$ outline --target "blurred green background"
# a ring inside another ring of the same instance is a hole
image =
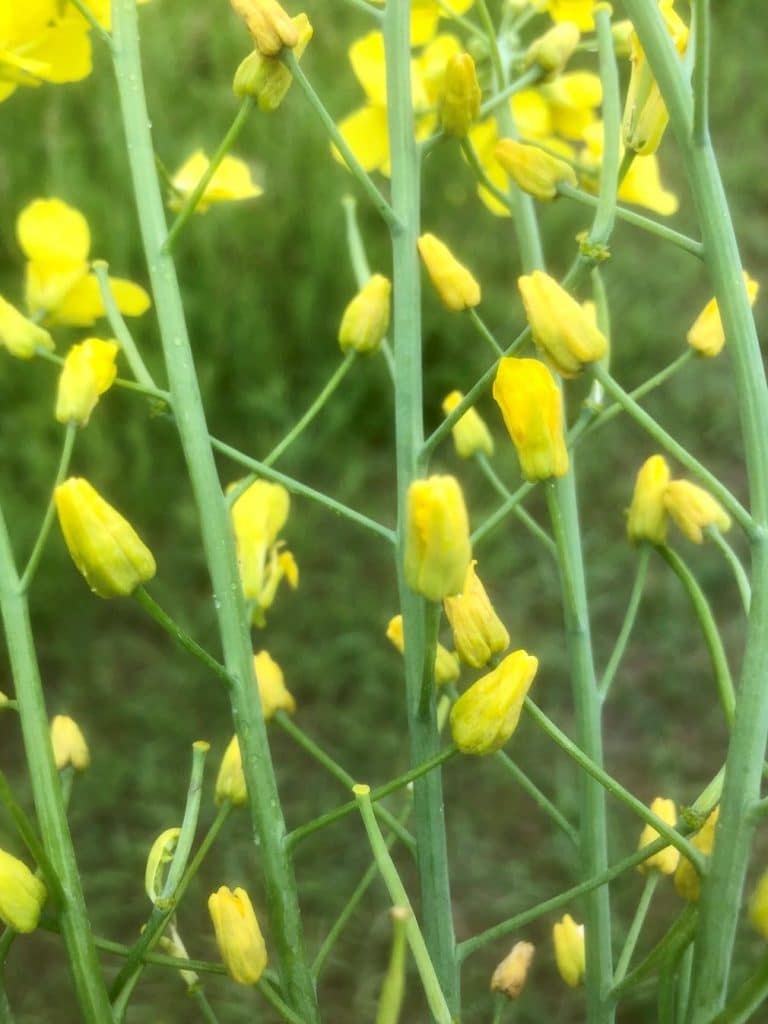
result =
[[[355,285],[344,241],[341,197],[356,186],[331,156],[322,128],[295,87],[277,114],[252,116],[236,147],[266,191],[255,203],[218,207],[190,222],[176,250],[194,349],[212,432],[258,458],[268,452],[306,407],[340,360],[334,332]],[[168,641],[131,601],[103,602],[90,595],[54,530],[32,596],[33,620],[49,708],[79,721],[91,745],[93,767],[75,782],[70,821],[96,933],[130,944],[149,911],[142,883],[146,853],[156,835],[182,817],[192,741],[205,737],[212,745],[201,825],[213,819],[212,779],[231,730],[227,701],[215,680]],[[408,767],[399,659],[382,634],[397,607],[391,554],[382,543],[309,502],[295,499],[285,536],[301,567],[300,589],[282,593],[255,642],[276,657],[298,702],[297,721],[359,779],[377,783]],[[97,40],[95,72],[79,85],[19,91],[0,107],[0,294],[20,302],[22,261],[14,236],[15,216],[35,196],[58,196],[84,211],[92,228],[92,255],[107,258],[114,272],[146,283],[114,85]],[[726,736],[705,648],[681,585],[659,558],[653,559],[636,632],[605,713],[608,768],[646,802],[661,793],[685,804],[723,763]],[[153,549],[160,568],[150,592],[214,653],[218,651],[212,604],[193,505],[173,427],[136,396],[113,390],[78,441],[73,466],[130,517]],[[569,845],[495,763],[465,760],[449,764],[445,778],[457,934],[462,939],[572,884],[576,864]],[[212,152],[236,112],[230,76],[248,49],[245,32],[226,4],[157,0],[141,12],[148,92],[158,155],[173,169],[197,146]],[[768,27],[746,0],[714,5],[713,126],[746,266],[766,285],[764,128],[768,107],[764,53]],[[702,268],[693,258],[619,223],[605,277],[611,304],[615,375],[630,388],[682,352],[686,330],[710,294]],[[381,358],[358,361],[335,400],[279,462],[284,471],[391,525],[394,513],[392,398]],[[596,657],[604,665],[623,615],[637,557],[624,541],[624,515],[638,464],[656,449],[638,428],[621,416],[584,448],[578,470]],[[541,658],[534,696],[569,731],[573,725],[555,566],[515,519],[491,535],[477,552],[479,567],[513,640]],[[55,470],[62,433],[52,416],[55,368],[40,360],[22,364],[0,353],[0,494],[20,558],[32,545]],[[507,343],[520,328],[515,282],[519,269],[511,223],[488,214],[457,151],[442,147],[425,167],[424,225],[452,243],[484,284],[484,317]],[[694,362],[646,406],[742,498],[747,497],[727,352],[716,362]],[[376,883],[336,948],[321,978],[320,995],[327,1021],[372,1021],[389,948],[388,897]],[[521,1023],[582,1021],[581,995],[567,990],[555,973],[549,916],[487,948],[465,965],[466,1024],[490,1021],[489,975],[515,939],[527,938],[539,947],[528,987],[507,1018]],[[350,819],[306,841],[296,856],[308,945],[315,950],[370,859],[360,824]],[[13,947],[6,981],[19,1024],[78,1021],[59,939],[40,930]],[[233,816],[185,900],[178,924],[192,956],[217,956],[204,901],[218,884],[245,885],[261,907],[259,872],[244,811]],[[441,398],[453,387],[468,388],[487,365],[489,355],[466,319],[448,314],[425,293],[426,421],[429,430],[439,422]],[[317,33],[302,64],[336,117],[349,113],[363,98],[344,57],[349,41],[370,28],[364,15],[339,1],[306,7]],[[273,750],[290,828],[345,799],[343,791],[276,729]],[[673,544],[692,564],[714,607],[735,672],[743,639],[743,620],[733,580],[714,547],[695,548],[677,535]],[[577,776],[570,764],[524,721],[510,752],[574,822],[577,814]],[[198,1014],[174,973],[148,967],[131,1005],[128,1021],[182,1024]],[[561,202],[540,211],[549,260],[557,273],[568,263],[589,213]],[[213,976],[205,988],[222,1021],[278,1020],[255,993]],[[476,525],[498,500],[474,465],[459,464],[449,443],[439,451],[433,466],[460,475]],[[32,806],[15,715],[0,714],[0,763],[26,807]],[[661,152],[664,178],[682,197],[675,227],[697,233],[673,139]],[[516,459],[492,401],[479,404],[498,441],[495,467],[511,486],[518,478]],[[360,219],[373,268],[388,272],[387,233],[361,198]],[[613,886],[616,942],[620,944],[643,884],[636,874]],[[639,823],[611,801],[611,857],[634,850]],[[156,325],[151,312],[135,325],[135,336],[159,380],[163,373]],[[665,881],[642,943],[649,944],[680,907]],[[646,988],[624,1004],[621,1022],[653,1020],[655,992]],[[404,1022],[427,1020],[416,977],[410,977]],[[759,949],[745,931],[737,971],[746,971]],[[396,860],[415,894],[414,866],[400,850]],[[10,822],[0,814],[0,845],[15,849]],[[59,351],[83,335],[59,331]],[[574,416],[585,388],[570,385]],[[0,690],[14,691],[4,658]],[[237,479],[237,467],[221,463],[222,479]],[[540,494],[527,507],[544,521]]]

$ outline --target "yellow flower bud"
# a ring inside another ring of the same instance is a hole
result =
[[[162,894],[165,884],[166,869],[171,865],[181,831],[180,827],[172,827],[163,831],[155,840],[149,852],[145,868],[145,890],[150,901],[155,905]]]
[[[228,974],[235,982],[245,985],[252,985],[258,982],[267,964],[267,954],[264,939],[247,892],[239,887],[233,891],[224,885],[209,897],[208,905],[215,932],[217,945]]]
[[[0,920],[18,933],[29,933],[35,930],[47,895],[46,887],[21,860],[0,849]]]
[[[66,545],[75,564],[94,593],[105,598],[129,595],[141,584],[152,578],[156,571],[156,564],[153,556],[131,525],[112,506],[107,503],[85,479],[72,477],[58,486],[54,494],[59,521]]]
[[[535,40],[528,48],[525,58],[525,68],[536,64],[545,74],[544,81],[552,80],[562,72],[576,48],[580,39],[580,32],[578,27],[573,21],[561,21]]]
[[[243,806],[247,800],[247,790],[242,765],[242,759],[238,739],[235,734],[226,748],[217,776],[215,790],[215,801],[217,805],[228,801],[235,806]]]
[[[611,26],[615,55],[622,57],[629,56],[631,52],[631,40],[634,29],[632,23],[628,18],[617,22],[613,22]]]
[[[483,585],[475,572],[476,561],[472,560],[468,567],[462,592],[457,596],[444,598],[444,608],[451,627],[457,652],[462,661],[474,668],[484,667],[494,655],[501,653],[508,647],[510,638],[508,632],[494,610]]]
[[[257,49],[247,56],[236,70],[233,82],[233,92],[240,97],[250,96],[255,99],[260,110],[270,113],[279,107],[293,81],[293,77],[288,69],[278,58],[265,56]],[[294,58],[299,61],[313,35],[313,28],[306,14],[301,13],[292,19],[298,33],[298,41],[293,50]]]
[[[361,353],[371,353],[377,351],[383,340],[389,327],[391,284],[388,278],[380,274],[374,274],[346,307],[339,330],[338,339],[342,351],[346,352],[351,349]]]
[[[460,458],[470,458],[480,452],[490,456],[494,453],[494,444],[493,439],[487,426],[475,408],[470,406],[462,415],[452,428],[452,434],[456,451]],[[442,408],[447,417],[457,407],[464,397],[460,391],[455,390],[446,396],[442,403]]]
[[[535,271],[530,275],[523,275],[517,280],[535,343],[562,377],[575,377],[581,372],[583,365],[604,358],[608,349],[607,340],[582,306],[549,275],[541,271]]]
[[[576,173],[571,165],[553,156],[536,146],[523,144],[507,138],[499,141],[494,150],[494,156],[503,169],[512,177],[520,189],[543,201],[553,200],[558,194],[558,185],[564,183],[576,187],[578,179]]]
[[[499,963],[493,973],[490,986],[491,990],[503,992],[511,999],[517,999],[523,990],[535,951],[535,946],[531,942],[521,941],[515,944],[505,959]]]
[[[540,360],[505,357],[500,360],[493,388],[493,396],[501,409],[504,421],[517,450],[523,474],[530,481],[563,476],[568,471],[569,459],[564,439],[562,401],[559,390],[549,369]]]
[[[731,525],[730,517],[717,500],[702,488],[686,480],[673,480],[668,484],[664,493],[664,502],[666,508],[682,532],[693,542],[699,544],[703,542],[703,529],[710,526],[715,526],[722,531],[727,531]]]
[[[761,876],[750,900],[749,907],[749,921],[752,926],[764,939],[768,940],[768,871],[764,871]]]
[[[448,247],[434,235],[428,233],[422,235],[418,241],[419,253],[432,283],[444,305],[451,311],[461,311],[478,305],[481,300],[481,290],[480,285],[468,269],[455,258]]]
[[[233,504],[231,512],[236,541],[237,553],[244,595],[249,600],[259,601],[269,575],[270,557],[279,533],[287,520],[290,508],[290,498],[288,492],[282,485],[258,479],[244,491]]]
[[[436,651],[434,671],[434,677],[435,685],[439,687],[456,681],[460,674],[460,668],[457,656],[438,642]],[[386,636],[397,650],[402,654],[404,653],[404,635],[402,615],[396,615],[390,621],[387,627]]]
[[[263,55],[275,58],[285,46],[291,49],[296,46],[299,38],[298,30],[290,16],[276,0],[230,0],[231,6],[245,20],[256,47]]]
[[[700,896],[700,878],[691,861],[686,857],[682,856],[674,876],[674,885],[677,892],[680,897],[690,902],[697,902]],[[719,816],[719,806],[712,811],[699,831],[691,840],[693,846],[706,856],[710,855],[714,844],[716,827]]]
[[[714,297],[707,304],[696,319],[687,334],[687,343],[702,355],[711,358],[716,357],[722,349],[725,343],[725,335],[717,301]],[[754,305],[759,291],[759,284],[744,271],[744,279],[750,305]]]
[[[22,359],[31,359],[36,353],[39,348],[50,351],[54,350],[55,345],[49,332],[24,316],[12,305],[0,296],[0,347],[5,347],[12,356]]]
[[[468,517],[463,495],[459,483],[454,477],[445,475],[412,482],[408,491],[404,565],[406,581],[412,589],[433,601],[438,601],[461,590],[471,555]]]
[[[584,926],[577,924],[569,914],[565,914],[561,920],[553,928],[553,937],[557,967],[563,979],[568,986],[574,988],[578,986],[584,977],[586,970],[586,964]]]
[[[648,458],[643,464],[637,475],[632,501],[628,515],[627,529],[628,539],[633,543],[647,541],[655,545],[663,544],[666,538],[667,526],[667,510],[665,504],[665,492],[670,479],[670,470],[665,458],[659,454]]]
[[[643,873],[653,869],[665,875],[675,874],[680,858],[679,850],[672,846],[667,846],[649,857],[637,867]],[[650,810],[669,825],[674,827],[677,822],[677,815],[674,800],[657,797],[651,803]],[[660,837],[658,832],[651,824],[646,824],[641,833],[638,845],[638,850],[656,841]]]
[[[525,698],[535,676],[538,666],[538,659],[523,650],[518,650],[509,655],[492,671],[478,680],[463,693],[451,710],[450,719],[453,741],[462,753],[482,756],[495,752],[507,742],[517,727]]]
[[[115,363],[120,346],[114,341],[88,337],[81,343],[72,346],[65,359],[59,379],[55,415],[58,422],[63,423],[74,422],[85,427],[101,395],[110,388],[117,374]]]
[[[253,659],[264,720],[270,720],[278,710],[283,710],[291,714],[295,713],[296,705],[295,699],[286,686],[282,669],[266,650],[261,650]]]
[[[461,138],[465,137],[473,123],[477,120],[480,111],[481,91],[477,78],[474,60],[468,53],[459,53],[453,55],[446,63],[441,106],[442,129],[446,134]]]
[[[76,722],[70,716],[58,715],[53,718],[50,728],[51,741],[56,769],[61,770],[70,765],[76,770],[81,771],[89,767],[90,763],[90,755],[88,747],[82,732]]]

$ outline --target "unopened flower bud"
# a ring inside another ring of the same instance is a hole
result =
[[[549,369],[540,360],[505,357],[500,360],[493,388],[493,396],[500,407],[506,426],[515,445],[523,474],[530,481],[563,476],[568,470],[569,460],[564,438],[562,400],[560,392]]]
[[[96,338],[87,338],[82,342],[72,346],[67,355],[59,378],[55,414],[57,422],[64,423],[74,422],[85,427],[101,395],[109,389],[114,381],[117,373],[115,362],[120,348],[115,341]]]
[[[283,710],[290,714],[294,714],[296,707],[295,699],[286,686],[282,669],[265,649],[254,656],[253,660],[261,703],[263,716],[266,721],[273,717],[277,711]]]
[[[722,349],[726,339],[718,304],[716,299],[712,298],[697,317],[687,334],[687,343],[703,356],[711,358],[716,357]],[[744,271],[744,280],[750,304],[754,306],[759,290],[759,284]]]
[[[689,902],[697,902],[700,896],[701,881],[698,873],[689,859],[682,855],[674,876],[674,886],[679,896]],[[716,827],[719,817],[720,809],[718,805],[710,814],[699,831],[690,840],[692,844],[698,851],[706,856],[710,856],[714,844]]]
[[[576,48],[580,39],[580,32],[578,27],[573,21],[561,21],[535,40],[528,48],[525,58],[525,68],[536,64],[544,73],[544,80],[551,80],[562,72]]]
[[[487,426],[475,408],[470,406],[462,415],[452,428],[452,434],[456,451],[460,458],[470,458],[480,452],[491,457],[494,450],[494,444],[493,439]],[[447,417],[457,407],[464,397],[460,391],[454,390],[442,401],[442,408]]]
[[[752,926],[764,939],[768,940],[768,869],[760,877],[749,903],[749,921]]]
[[[599,360],[606,355],[608,347],[606,338],[577,301],[551,276],[541,271],[535,271],[529,275],[523,275],[517,280],[535,343],[562,377],[574,377],[580,373],[584,364]]]
[[[297,29],[293,21],[277,0],[230,0],[232,7],[246,22],[257,49],[266,56],[273,57],[277,56],[283,48],[292,48],[296,46],[299,37]]]
[[[519,650],[509,655],[492,671],[478,680],[463,693],[451,710],[450,719],[453,741],[462,753],[481,756],[490,754],[501,748],[513,734],[518,724],[524,701],[538,668],[538,659],[523,650]]]
[[[377,351],[385,337],[389,326],[391,285],[389,279],[380,274],[374,274],[346,307],[339,330],[338,339],[342,351],[346,352],[350,350],[365,354]]]
[[[282,485],[264,480],[256,480],[236,500],[232,506],[231,513],[244,596],[249,600],[260,601],[270,573],[271,553],[275,546],[278,535],[287,520],[290,509],[290,495]],[[279,557],[275,551],[274,559]]]
[[[0,347],[5,347],[12,356],[22,359],[31,359],[39,349],[51,351],[56,347],[49,332],[24,316],[12,305],[0,296]]]
[[[223,885],[209,897],[208,905],[215,932],[217,945],[228,974],[235,982],[245,985],[253,985],[259,981],[267,964],[267,954],[264,939],[247,892],[241,888],[230,889]]]
[[[470,128],[479,116],[481,91],[477,78],[474,60],[468,53],[460,53],[452,56],[445,65],[444,90],[441,107],[442,128],[446,134],[461,138],[466,136]]]
[[[569,914],[565,914],[559,923],[554,925],[553,936],[557,966],[562,978],[569,987],[577,987],[583,979],[586,971],[586,958],[585,949],[584,926],[577,924]]]
[[[543,201],[553,200],[558,195],[558,186],[563,183],[573,186],[577,186],[577,175],[571,165],[549,154],[537,146],[524,144],[505,138],[498,143],[494,151],[495,158],[502,167],[514,180],[520,189]]]
[[[653,455],[646,460],[637,475],[632,501],[628,514],[627,529],[628,538],[631,543],[649,542],[655,545],[663,544],[666,538],[668,516],[665,501],[666,489],[670,479],[670,470],[665,458],[660,455]]]
[[[508,632],[496,613],[482,583],[475,572],[476,561],[472,560],[468,567],[462,592],[454,597],[447,597],[444,601],[445,612],[452,629],[457,652],[462,661],[474,668],[484,667],[493,657],[506,649],[510,640]]]
[[[631,52],[631,38],[634,31],[632,23],[628,18],[612,23],[611,28],[615,52],[616,56],[623,57],[629,56]]]
[[[511,1000],[517,999],[524,988],[535,951],[535,947],[531,942],[519,941],[512,948],[509,954],[498,965],[493,973],[490,986],[493,991],[503,992]]]
[[[454,257],[449,248],[433,234],[422,234],[418,241],[419,252],[430,279],[442,302],[450,311],[460,311],[477,306],[481,300],[481,290],[480,285],[468,269]]]
[[[406,581],[412,589],[433,601],[440,601],[445,597],[461,591],[471,555],[468,516],[461,487],[454,477],[446,475],[411,482],[408,492],[404,565]]]
[[[227,801],[234,806],[243,806],[247,800],[247,792],[245,779],[243,771],[241,753],[238,739],[235,734],[226,748],[217,776],[215,790],[215,801],[217,805]]]
[[[82,732],[76,722],[70,716],[58,715],[51,720],[50,733],[55,765],[59,771],[70,765],[76,770],[81,771],[89,767],[90,763],[90,755],[88,747]]]
[[[457,656],[438,642],[436,649],[434,672],[434,682],[437,687],[454,682],[460,677],[460,667]],[[386,631],[386,636],[397,650],[402,654],[404,653],[404,632],[402,615],[396,615],[389,622]]]
[[[171,864],[181,831],[180,827],[176,826],[167,829],[160,833],[153,843],[147,858],[145,869],[145,890],[149,899],[153,904],[157,904],[163,892],[165,885],[167,872]]]
[[[22,861],[10,854],[0,849],[0,920],[18,933],[31,933],[37,926],[41,911],[47,896],[46,887]]]
[[[256,101],[259,109],[266,112],[272,112],[279,107],[293,81],[293,75],[278,57],[265,57],[257,48],[245,58],[237,68],[233,81],[233,92],[240,97],[252,96]],[[293,48],[293,56],[299,61],[313,35],[313,28],[306,14],[301,13],[292,19],[298,33],[298,41]]]
[[[731,519],[720,503],[701,487],[685,480],[673,480],[667,486],[664,493],[664,502],[666,508],[682,532],[693,542],[699,544],[703,542],[703,530],[712,525],[724,532],[731,527]]]
[[[655,870],[666,875],[675,874],[680,858],[679,850],[670,845],[653,854],[638,866],[638,870],[644,873],[651,870]],[[656,797],[651,804],[649,809],[670,826],[674,827],[677,822],[677,815],[674,801],[660,797]],[[651,824],[646,824],[641,833],[638,845],[638,850],[656,841],[660,837],[658,832]]]

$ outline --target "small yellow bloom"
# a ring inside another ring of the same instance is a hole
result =
[[[0,920],[18,933],[29,933],[35,930],[47,895],[46,887],[21,860],[0,849]]]
[[[487,426],[475,408],[470,406],[462,415],[452,428],[452,434],[456,451],[460,458],[470,458],[479,452],[489,456],[493,455],[494,449],[493,439]],[[464,397],[460,391],[454,390],[446,396],[442,403],[443,412],[448,416],[457,407]]]
[[[338,340],[342,351],[346,352],[351,349],[361,353],[371,353],[377,351],[383,340],[389,327],[391,284],[388,278],[380,274],[374,274],[346,307],[339,329]]]
[[[181,831],[180,827],[172,827],[163,831],[155,840],[149,852],[145,868],[145,890],[151,902],[155,905],[162,894],[165,883],[166,870],[171,864]]]
[[[553,200],[558,194],[558,186],[564,183],[575,187],[578,181],[576,173],[571,165],[555,157],[536,146],[523,144],[506,138],[499,141],[494,152],[496,159],[503,168],[514,180],[520,189],[543,201]]]
[[[689,902],[697,902],[700,895],[700,877],[690,860],[683,856],[680,860],[674,876],[674,886],[679,896]],[[714,844],[716,827],[719,817],[719,806],[712,811],[699,831],[691,840],[693,846],[706,856],[710,855]]]
[[[730,517],[717,500],[702,488],[686,480],[673,480],[667,485],[664,495],[665,507],[683,533],[693,542],[699,544],[703,542],[703,529],[710,526],[715,526],[723,532],[728,530],[731,525]]]
[[[454,257],[449,248],[433,234],[426,233],[420,237],[418,243],[419,252],[430,279],[442,302],[449,310],[460,311],[477,306],[481,300],[481,290],[480,285],[468,269]]]
[[[492,657],[507,649],[510,640],[508,632],[496,613],[482,583],[475,572],[476,561],[472,560],[467,570],[462,592],[458,596],[445,598],[444,603],[445,612],[451,627],[457,652],[462,661],[474,668],[485,667]]]
[[[268,584],[273,553],[276,547],[278,535],[287,521],[290,508],[289,492],[282,485],[258,479],[244,491],[233,504],[231,511],[244,596],[249,600],[259,601],[264,589]]]
[[[544,84],[539,91],[546,102],[551,126],[551,132],[566,139],[582,140],[589,128],[596,120],[597,112],[602,100],[602,88],[599,76],[589,71],[565,72],[552,81]]]
[[[576,23],[572,21],[561,21],[538,38],[530,45],[526,53],[525,62],[526,67],[537,65],[545,74],[545,80],[554,79],[562,72],[576,48],[580,39],[580,31]]]
[[[63,423],[73,422],[85,427],[101,395],[109,389],[114,381],[117,373],[115,362],[119,349],[116,341],[88,338],[81,343],[72,346],[65,359],[59,379],[55,415],[58,422]]]
[[[252,985],[258,982],[267,964],[267,954],[264,939],[247,892],[241,888],[230,889],[223,885],[209,897],[208,905],[215,931],[217,944],[224,964],[230,977],[239,984]]]
[[[247,800],[247,790],[242,765],[242,758],[237,735],[233,736],[224,753],[217,777],[215,789],[215,803],[220,804],[227,800],[234,806],[243,806]]]
[[[230,0],[232,7],[246,22],[257,49],[267,57],[276,57],[283,48],[293,48],[298,43],[298,33],[293,21],[277,0]]]
[[[110,505],[104,500],[86,480],[72,477],[55,489],[54,496],[60,524],[66,545],[75,564],[94,593],[105,598],[129,595],[141,584],[152,578],[156,571],[156,564],[152,554],[129,523]]]
[[[667,846],[649,857],[637,867],[639,871],[646,872],[652,869],[666,875],[674,874],[677,868],[680,857],[679,851],[673,846]],[[651,803],[650,810],[670,826],[674,827],[677,822],[677,815],[674,800],[657,797]],[[638,850],[656,841],[660,837],[658,832],[651,824],[646,824],[641,833],[638,845]]]
[[[52,0],[5,0],[0,7],[0,102],[11,95],[18,86],[37,87],[43,82],[64,83],[82,80],[92,72],[92,58],[89,26],[71,4],[59,5]]]
[[[550,275],[538,270],[517,280],[535,343],[562,377],[573,377],[579,374],[585,364],[601,359],[606,355],[608,347],[606,338],[577,301]]]
[[[561,920],[553,928],[553,937],[556,961],[561,976],[567,985],[574,988],[578,986],[584,977],[586,970],[586,964],[584,926],[577,924],[569,914],[565,914]]]
[[[764,939],[768,940],[768,871],[764,871],[760,878],[749,902],[749,921],[752,926]]]
[[[665,458],[660,455],[653,455],[646,460],[637,475],[632,501],[628,514],[627,533],[631,543],[649,542],[655,545],[663,544],[666,538],[668,516],[665,501],[665,494],[670,478],[670,470]]]
[[[290,714],[294,714],[296,707],[295,699],[286,686],[282,669],[266,650],[261,650],[253,659],[264,720],[270,720],[278,710],[283,710]]]
[[[56,347],[48,331],[26,318],[12,305],[0,296],[0,346],[5,347],[10,354],[17,358],[26,359],[31,359],[39,349],[51,351]]]
[[[574,22],[581,31],[590,31],[594,29],[594,10],[595,4],[594,0],[547,0],[546,6],[553,20],[557,22],[569,21]]]
[[[287,67],[277,57],[266,57],[258,50],[254,50],[240,64],[235,74],[233,82],[233,92],[240,97],[250,96],[256,99],[259,109],[266,112],[272,112],[279,107],[293,81],[293,77]],[[312,38],[314,30],[306,14],[301,13],[292,19],[300,37],[292,52],[298,62]]]
[[[523,474],[529,481],[563,476],[568,471],[569,461],[563,430],[563,415],[561,394],[549,369],[540,360],[505,357],[500,360],[493,388],[493,396],[501,409],[504,421],[517,450]]]
[[[518,724],[524,701],[538,668],[538,659],[523,650],[518,650],[509,655],[492,671],[478,680],[464,692],[451,709],[450,719],[453,741],[462,753],[483,756],[494,752],[499,749],[510,739]]]
[[[441,104],[441,117],[443,130],[446,134],[461,138],[466,136],[471,126],[478,118],[480,109],[481,91],[477,78],[474,60],[468,53],[459,53],[450,58],[445,68],[444,87]]]
[[[490,984],[491,990],[503,992],[510,999],[517,999],[524,988],[535,951],[535,946],[531,942],[521,941],[515,944],[509,954],[495,968]]]
[[[51,720],[50,734],[55,765],[59,771],[70,765],[76,770],[81,771],[89,767],[90,763],[90,752],[84,737],[77,723],[70,716],[58,715]]]
[[[702,355],[711,358],[719,354],[725,343],[725,334],[716,298],[712,298],[697,317],[687,334],[687,343]],[[759,284],[745,272],[744,279],[750,305],[754,305],[759,291]]]
[[[263,190],[253,182],[248,166],[244,161],[232,156],[225,156],[206,187],[195,209],[199,213],[206,212],[212,204],[255,198],[263,194]],[[170,204],[175,208],[179,208],[182,200],[192,193],[209,167],[210,161],[202,150],[196,150],[177,171],[172,179],[172,185],[178,194]]]
[[[456,681],[460,674],[459,658],[438,642],[436,650],[434,670],[434,684],[439,687]],[[402,615],[396,615],[389,621],[386,632],[386,636],[397,650],[402,654],[404,653],[404,632]]]
[[[454,477],[446,475],[413,481],[409,487],[407,499],[407,518],[404,563],[406,581],[412,589],[433,601],[440,601],[445,597],[461,591],[471,555],[468,516],[461,487]]]

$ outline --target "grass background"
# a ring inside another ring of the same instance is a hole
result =
[[[191,221],[176,251],[193,344],[212,432],[258,457],[266,453],[304,409],[340,360],[335,338],[340,313],[355,288],[344,241],[341,199],[354,183],[331,159],[322,129],[296,89],[276,115],[251,118],[237,147],[266,190],[249,206],[223,206]],[[96,933],[130,943],[149,912],[142,885],[145,856],[154,837],[182,816],[191,741],[203,737],[213,744],[201,823],[212,820],[212,778],[231,731],[227,704],[215,680],[167,641],[130,601],[104,602],[91,597],[54,531],[32,594],[33,619],[50,712],[73,714],[89,738],[94,765],[74,786],[71,823]],[[408,766],[399,659],[382,635],[397,599],[391,555],[380,542],[308,502],[295,500],[285,536],[301,567],[300,590],[282,594],[255,642],[277,658],[299,703],[298,721],[360,779],[380,782]],[[95,73],[77,86],[20,91],[0,107],[0,293],[20,300],[22,263],[13,232],[17,212],[35,196],[57,195],[83,210],[93,230],[93,255],[108,258],[115,272],[146,282],[110,69],[96,44]],[[707,656],[681,586],[658,558],[653,560],[636,632],[605,714],[608,769],[646,801],[659,793],[690,801],[723,761],[726,739]],[[130,394],[112,392],[79,439],[73,465],[134,521],[156,554],[160,571],[150,590],[201,642],[218,651],[212,601],[198,540],[196,516],[172,426]],[[576,864],[568,844],[495,764],[465,760],[449,765],[445,777],[457,934],[464,938],[570,885]],[[228,5],[158,0],[141,12],[147,83],[158,155],[173,169],[198,145],[212,151],[237,110],[229,81],[248,44]],[[765,179],[761,149],[766,114],[764,52],[768,26],[745,0],[714,5],[713,128],[747,268],[766,282]],[[627,387],[639,383],[683,349],[685,330],[710,294],[701,266],[690,257],[620,223],[605,274],[612,309],[614,370]],[[394,514],[392,399],[383,361],[359,360],[335,401],[280,461],[281,469],[390,524]],[[596,658],[604,666],[622,617],[637,555],[625,544],[623,517],[639,462],[655,450],[640,430],[621,417],[591,442],[578,467]],[[573,721],[555,566],[514,519],[489,537],[477,553],[480,569],[514,640],[541,657],[535,697],[568,730]],[[33,541],[57,461],[60,431],[51,414],[56,381],[49,363],[20,363],[0,354],[0,493],[20,557]],[[493,218],[478,201],[463,161],[444,146],[425,167],[424,226],[453,243],[484,284],[484,315],[502,340],[514,337],[521,324],[514,283],[519,271],[510,222]],[[727,353],[715,363],[694,363],[647,406],[740,496],[747,495]],[[375,884],[327,965],[319,986],[326,1021],[372,1021],[389,941],[386,893]],[[362,828],[352,819],[307,841],[296,856],[308,945],[315,950],[369,860]],[[59,940],[43,931],[16,943],[6,969],[18,1023],[78,1021]],[[436,426],[444,393],[469,386],[487,364],[487,354],[468,322],[447,313],[425,293],[426,422]],[[216,957],[204,900],[218,884],[245,884],[260,906],[259,877],[243,811],[233,817],[186,899],[178,923],[192,956]],[[350,40],[368,29],[365,17],[339,0],[329,11],[314,2],[307,9],[317,31],[303,64],[336,117],[349,112],[362,98],[343,55]],[[530,985],[508,1018],[521,1023],[582,1021],[581,998],[564,987],[554,971],[548,917],[518,935],[539,946]],[[290,828],[345,798],[343,792],[275,729],[274,755]],[[735,671],[744,630],[736,590],[717,551],[675,539],[711,599]],[[572,820],[577,818],[577,778],[570,764],[524,723],[511,753]],[[177,976],[151,967],[138,987],[128,1020],[175,1024],[196,1018]],[[548,256],[556,270],[568,263],[587,214],[562,202],[541,211]],[[502,941],[469,960],[465,972],[466,1024],[491,1020],[487,979],[512,942]],[[255,994],[214,977],[205,987],[222,1021],[276,1020]],[[434,469],[460,474],[475,524],[496,505],[493,494],[475,468],[458,462],[449,444],[438,452]],[[28,807],[30,798],[16,719],[0,714],[0,764]],[[661,150],[665,178],[682,196],[674,226],[694,234],[696,226],[672,139]],[[510,484],[517,479],[516,459],[492,402],[479,404],[498,440],[496,468]],[[614,886],[616,942],[620,944],[643,883],[636,874]],[[631,852],[640,832],[636,821],[611,801],[611,857]],[[386,232],[361,200],[361,222],[373,267],[388,272]],[[153,371],[162,379],[159,339],[151,313],[134,330]],[[660,887],[646,942],[679,910],[678,902],[668,882]],[[654,992],[647,989],[628,1001],[619,1019],[633,1024],[653,1018]],[[410,980],[404,1022],[427,1020],[415,977]],[[744,930],[736,973],[747,970],[760,947]],[[14,848],[10,823],[0,814],[0,846]],[[397,860],[413,893],[414,867],[401,852]],[[535,494],[528,508],[544,522],[543,501]],[[14,689],[3,658],[0,691]],[[80,336],[60,331],[59,350]],[[240,474],[222,462],[225,481]]]

